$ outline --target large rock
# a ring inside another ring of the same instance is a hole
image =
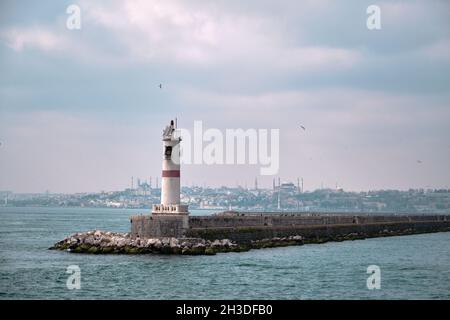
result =
[[[130,234],[124,233],[105,232],[100,230],[95,230],[82,233],[76,233],[56,243],[51,249],[67,250],[74,253],[86,253],[99,254],[124,253],[128,254],[149,253],[179,254],[200,255],[206,254],[211,255],[221,252],[237,251],[238,246],[228,239],[224,239],[212,241],[213,242],[198,238],[181,238],[183,239],[164,237],[166,238],[131,238]]]

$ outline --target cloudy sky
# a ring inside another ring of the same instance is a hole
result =
[[[404,1],[334,1],[330,0],[238,1],[221,0],[207,1],[2,1],[0,7],[0,189],[18,192],[69,192],[119,190],[129,186],[131,176],[147,179],[161,175],[161,129],[171,118],[178,117],[180,126],[191,129],[195,120],[202,120],[205,128],[280,128],[280,168],[278,176],[287,181],[303,176],[306,190],[337,185],[348,190],[401,189],[425,187],[450,188],[450,3],[444,0]],[[183,185],[252,185],[260,166],[237,165],[228,166],[184,165],[182,175]],[[76,3],[81,9],[81,30],[68,30],[66,7]],[[367,6],[377,4],[381,9],[381,30],[367,30]],[[273,176],[258,177],[260,186],[271,186]]]

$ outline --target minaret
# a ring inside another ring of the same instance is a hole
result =
[[[281,188],[279,188],[278,191],[277,197],[278,195],[277,202],[277,209],[280,210],[281,210]]]
[[[161,205],[153,205],[153,214],[188,214],[188,205],[180,205],[180,147],[181,137],[176,137],[176,126],[173,119],[168,126],[164,129],[162,138],[163,144],[162,178],[161,181]]]

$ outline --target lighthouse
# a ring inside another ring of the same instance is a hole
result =
[[[184,205],[180,203],[180,148],[181,138],[177,129],[176,121],[172,120],[168,126],[163,130],[162,139],[162,164],[161,187],[161,202],[158,204],[153,204],[151,215],[135,215],[131,217],[131,234],[134,236],[151,238],[160,237],[167,237],[184,238],[189,227],[189,216],[188,205]]]
[[[162,140],[163,142],[163,151],[161,185],[161,203],[154,205],[152,213],[156,215],[162,214],[167,215],[188,215],[188,205],[180,205],[180,149],[181,137],[177,135],[177,130],[176,121],[171,120],[170,124],[163,130]]]

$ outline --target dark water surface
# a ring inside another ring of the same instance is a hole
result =
[[[46,250],[54,243],[75,232],[97,229],[125,232],[129,231],[129,216],[146,210],[63,208],[0,208],[0,299],[28,299],[32,298],[49,299],[124,299],[128,298],[135,299],[450,299],[450,233],[440,233],[299,246],[258,250],[242,253],[225,253],[214,256],[116,255],[88,255]],[[78,265],[81,270],[81,290],[70,290],[65,286],[68,275],[65,271],[69,265]],[[368,290],[366,285],[368,265],[378,265],[381,269],[381,290]]]

